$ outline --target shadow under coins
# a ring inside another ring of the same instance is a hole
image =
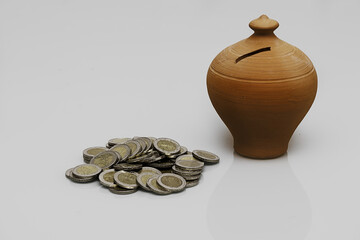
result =
[[[210,199],[207,211],[207,218],[209,230],[215,239],[241,239],[252,240],[264,239],[268,240],[272,239],[281,240],[301,240],[305,239],[311,227],[312,215],[308,197],[292,170],[288,162],[288,158],[287,154],[276,159],[268,160],[259,160],[244,158],[234,153],[234,160],[228,171],[218,185]]]

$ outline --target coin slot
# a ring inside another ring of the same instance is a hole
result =
[[[270,51],[271,49],[271,47],[264,47],[266,48],[261,48],[257,50],[250,52],[239,57],[235,60],[235,63],[237,63],[243,59],[265,51]]]

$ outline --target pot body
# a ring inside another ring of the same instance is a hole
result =
[[[283,154],[287,151],[289,139],[310,108],[315,98],[317,89],[317,74],[310,60],[297,48],[280,40],[273,34],[258,34],[254,35],[223,50],[213,61],[209,68],[207,76],[207,88],[210,99],[216,111],[230,131],[234,139],[234,150],[241,155],[248,157],[261,159],[274,158]],[[236,62],[238,56],[246,53],[250,42],[255,47],[251,49],[267,46],[271,47],[273,52],[263,52]]]

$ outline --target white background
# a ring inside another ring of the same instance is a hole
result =
[[[0,239],[232,239],[317,240],[360,239],[360,215],[359,102],[360,72],[359,48],[360,1],[311,0],[305,1],[220,1],[190,0],[186,1],[154,0],[148,1],[38,0],[0,1],[0,144],[1,148],[0,203]],[[250,35],[249,22],[264,13],[280,22],[277,36],[303,50],[313,62],[318,74],[319,84],[317,97],[310,111],[292,137],[287,155],[274,160],[262,161],[243,158],[233,153],[231,136],[211,105],[206,88],[206,72],[213,58],[224,48]],[[206,167],[199,185],[181,193],[167,196],[159,196],[141,191],[127,196],[114,195],[97,183],[83,184],[72,183],[64,177],[65,170],[82,163],[82,150],[91,146],[104,145],[109,138],[134,136],[171,137],[190,149],[203,149],[212,151],[221,157],[220,164]]]

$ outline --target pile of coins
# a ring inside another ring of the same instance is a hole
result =
[[[117,194],[128,194],[136,192],[139,188],[151,192],[162,195],[183,191],[186,188],[196,186],[199,182],[205,164],[216,164],[220,160],[218,156],[210,152],[202,150],[195,150],[189,153],[188,149],[172,139],[166,138],[140,137],[132,138],[118,138],[110,139],[105,147],[92,147],[88,148],[83,151],[83,158],[85,163],[67,170],[65,176],[73,182],[82,183],[92,182],[98,179],[100,183],[111,192]]]

